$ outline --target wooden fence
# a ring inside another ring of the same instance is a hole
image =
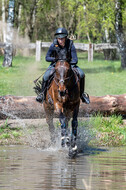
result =
[[[88,51],[88,61],[93,61],[93,55],[94,51],[100,51],[104,49],[118,49],[117,44],[113,43],[112,44],[108,43],[97,44],[93,44],[89,43],[91,44],[78,43],[74,43],[75,47],[77,50]],[[35,49],[36,51],[36,61],[41,61],[41,58],[42,48],[48,47],[49,48],[52,42],[46,42],[36,41],[36,43],[23,44],[25,45],[21,46],[23,45],[16,45],[16,48],[22,48]],[[0,48],[4,48],[5,44],[4,43],[0,43]]]

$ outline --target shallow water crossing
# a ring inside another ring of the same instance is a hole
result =
[[[52,149],[42,150],[27,146],[0,146],[0,190],[35,190],[39,189],[44,190],[85,190],[113,190],[126,189],[126,147],[105,149],[91,149],[87,148],[84,153],[78,154],[78,157],[74,159],[69,159],[67,155],[67,151],[62,149],[56,150]]]

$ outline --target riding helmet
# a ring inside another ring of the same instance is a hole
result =
[[[64,28],[58,28],[55,33],[55,37],[58,38],[63,38],[68,36],[68,33],[66,29]]]

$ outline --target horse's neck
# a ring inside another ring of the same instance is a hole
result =
[[[72,89],[75,85],[77,83],[77,79],[76,75],[72,69],[71,71],[71,77],[68,84],[68,89]]]

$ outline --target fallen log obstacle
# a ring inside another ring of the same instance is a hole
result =
[[[37,102],[36,101],[34,96],[13,96],[7,95],[9,96],[0,96],[0,119],[4,119],[8,118],[15,119],[19,118],[20,119],[34,119],[45,118],[45,114],[44,109],[42,104]],[[100,113],[104,116],[109,116],[113,114],[119,115],[126,116],[126,94],[122,94],[124,95],[110,95],[95,97],[97,96],[90,96],[90,100],[91,102],[89,105],[81,103],[80,105],[79,116],[79,117],[83,117],[90,116],[95,114]],[[54,117],[55,117],[59,116],[55,113]]]

